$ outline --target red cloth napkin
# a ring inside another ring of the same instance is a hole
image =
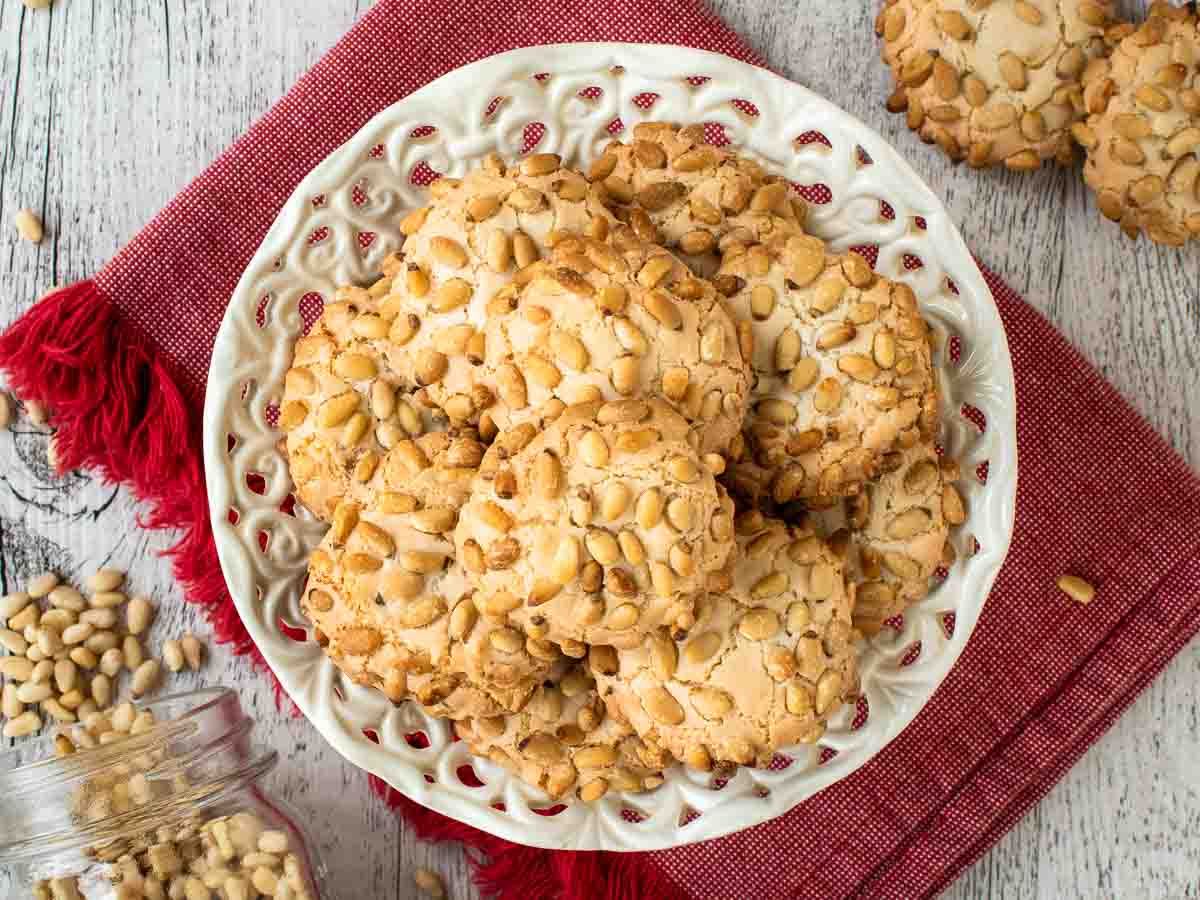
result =
[[[562,853],[518,847],[461,825],[388,793],[423,835],[462,840],[480,851],[471,857],[482,889],[500,897],[725,898],[909,898],[935,895],[1017,821],[1111,723],[1200,626],[1200,485],[1187,467],[1046,321],[985,269],[1008,330],[1016,373],[1021,461],[1016,531],[1008,559],[967,650],[936,696],[911,726],[868,766],[777,820],[714,842],[649,854]],[[129,485],[149,506],[142,525],[183,530],[172,556],[189,600],[206,606],[217,636],[242,652],[254,652],[224,587],[213,546],[200,459],[200,414],[211,347],[229,295],[280,207],[305,174],[381,109],[455,66],[521,45],[586,39],[683,43],[757,62],[752,52],[696,0],[663,4],[648,0],[533,0],[433,2],[382,0],[286,97],[177,198],[96,277],[46,297],[0,338],[0,361],[20,394],[52,407],[62,467],[90,467]],[[1080,607],[1056,591],[1053,580],[1065,571],[1080,574],[1100,587],[1093,604]]]

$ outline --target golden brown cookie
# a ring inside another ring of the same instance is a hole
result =
[[[680,128],[665,122],[635,125],[631,144],[613,143],[593,164],[588,177],[602,187],[606,201],[619,219],[631,225],[641,238],[678,250],[701,275],[710,273],[720,239],[732,232],[740,232],[748,239],[762,240],[780,232],[800,232],[807,213],[804,201],[791,192],[788,182],[782,177],[768,175],[758,162],[705,143],[703,125]]]
[[[452,438],[437,432],[394,448],[383,465],[387,469],[370,491],[357,498],[343,498],[334,511],[331,526],[319,548],[312,555],[301,606],[318,631],[318,639],[327,654],[353,681],[381,689],[394,703],[412,697],[437,715],[453,718],[519,709],[561,655],[546,642],[508,641],[516,630],[490,627],[472,612],[471,586],[454,562],[453,530],[475,472],[448,463]]]
[[[500,291],[487,306],[485,353],[476,378],[499,401],[484,412],[499,429],[552,417],[570,404],[645,395],[660,395],[692,424],[689,439],[702,454],[724,452],[741,428],[749,389],[749,375],[737,327],[710,283],[695,276],[669,252],[628,235],[608,242],[573,234],[558,241],[546,259],[534,265],[527,284]]]
[[[486,718],[473,718],[457,722],[455,728],[472,752],[505,767],[557,800],[577,785],[576,796],[589,803],[599,799],[610,791],[637,792],[653,789],[663,783],[662,770],[673,762],[669,754],[637,737],[629,727],[608,713],[584,664],[573,665],[561,678],[550,679],[540,686],[520,712]]]
[[[754,388],[741,446],[735,446],[727,479],[740,498],[752,502],[764,496],[781,506],[794,500],[849,495],[878,472],[880,459],[907,437],[932,434],[936,426],[937,400],[926,327],[910,287],[878,276],[859,254],[827,255],[821,240],[798,234],[759,244],[728,243],[715,284],[728,297],[733,313],[752,324]]]
[[[707,770],[718,764],[768,765],[776,750],[820,739],[830,717],[859,690],[851,621],[853,590],[846,581],[842,560],[811,530],[796,529],[752,511],[737,518],[737,553],[722,583],[698,604],[697,623],[684,640],[677,641],[661,630],[644,643],[628,650],[592,647],[590,664],[609,712],[628,722],[642,738],[666,749],[692,768]]]
[[[883,475],[857,495],[824,511],[814,510],[811,522],[823,533],[832,535],[831,542],[846,550],[848,571],[858,590],[853,625],[866,635],[877,634],[885,621],[927,596],[934,573],[947,559],[949,528],[966,520],[962,496],[951,482],[958,479],[957,465],[940,461],[932,442],[922,441],[887,455],[883,462]]]
[[[388,368],[385,358],[371,342],[353,334],[348,325],[340,338],[330,329],[357,315],[352,291],[342,290],[337,301],[328,305],[309,335],[297,340],[280,410],[279,425],[287,434],[285,445],[297,497],[317,517],[328,522],[340,498],[371,479],[381,458],[395,445],[421,434],[430,422],[428,416],[405,396],[403,385]]]
[[[898,87],[887,103],[891,112],[906,111],[909,126],[927,142],[936,143],[951,159],[979,167],[1002,163],[1012,170],[1032,170],[1049,158],[1068,165],[1072,161],[1071,126],[1082,119],[1084,111],[1080,79],[1089,61],[1104,54],[1104,29],[1115,20],[1115,3],[1107,0],[886,0],[875,25],[883,41],[883,59],[891,68]]]
[[[1109,59],[1096,61],[1084,74],[1088,121],[1075,127],[1074,134],[1088,154],[1083,176],[1096,193],[1098,206],[1103,216],[1118,223],[1131,239],[1143,231],[1155,242],[1176,247],[1200,235],[1200,18],[1193,7],[1176,7],[1160,2],[1154,4],[1145,23],[1120,40]]]
[[[357,297],[360,320],[346,323],[361,331],[369,324],[373,346],[398,381],[430,408],[440,411],[454,424],[474,423],[494,398],[475,388],[476,365],[482,354],[488,303],[532,263],[540,259],[561,232],[605,238],[615,220],[599,200],[599,192],[578,173],[560,167],[557,155],[533,155],[508,168],[497,157],[460,179],[440,179],[431,187],[431,204],[407,215],[401,227],[407,238],[401,251],[388,259],[384,272],[390,281],[386,295]],[[335,338],[346,342],[351,335],[332,325]]]
[[[587,404],[570,408],[540,433],[529,422],[500,435],[485,456],[471,500],[463,509],[454,538],[460,561],[477,588],[476,604],[487,617],[516,624],[532,635],[558,642],[568,655],[581,658],[590,643],[633,645],[657,627],[685,630],[693,624],[692,604],[732,551],[732,504],[686,439],[688,423],[663,402],[653,399]]]

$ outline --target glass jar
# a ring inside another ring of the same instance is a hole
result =
[[[127,724],[134,718],[129,706],[87,729],[78,725],[72,741],[60,736],[0,756],[0,897],[45,900],[219,900],[251,900],[268,896],[284,900],[335,900],[326,871],[298,817],[283,803],[265,793],[258,781],[276,765],[278,753],[256,749],[249,740],[253,722],[244,714],[237,696],[227,689],[209,689],[170,697],[139,706],[131,727],[110,728],[109,721],[121,714]]]

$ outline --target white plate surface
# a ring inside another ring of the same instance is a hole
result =
[[[455,70],[381,113],[308,176],[286,204],[236,290],[215,343],[205,408],[205,463],[214,533],[226,581],[249,632],[287,691],[327,740],[344,756],[428,807],[510,840],[547,847],[628,851],[664,848],[721,835],[774,818],[865,764],[908,724],[932,696],[969,639],[1010,543],[1016,488],[1015,400],[1012,369],[1003,327],[990,292],[942,204],[882,136],[802,86],[720,55],[672,46],[579,44],[526,48]],[[511,159],[520,154],[530,124],[545,126],[537,152],[554,152],[583,167],[603,148],[618,117],[626,131],[647,120],[718,123],[735,146],[800,185],[827,185],[832,201],[812,208],[811,228],[837,248],[878,245],[878,271],[909,282],[944,343],[956,336],[963,351],[958,365],[942,360],[943,447],[962,463],[969,520],[955,535],[960,560],[927,599],[906,615],[902,631],[886,629],[863,650],[862,684],[870,715],[854,730],[847,710],[816,746],[789,751],[790,765],[778,770],[742,770],[718,791],[706,776],[675,767],[662,787],[649,795],[611,795],[592,805],[574,802],[552,817],[534,811],[550,805],[546,797],[490,763],[472,758],[443,721],[430,720],[412,703],[396,708],[380,694],[345,681],[314,643],[290,639],[279,622],[305,627],[298,603],[308,555],[324,528],[307,516],[279,512],[292,484],[267,412],[278,403],[308,294],[330,297],[337,284],[369,282],[383,255],[399,246],[401,213],[425,202],[420,173],[461,174],[491,150]],[[487,784],[469,788],[456,774],[468,762]],[[983,433],[960,413],[968,403],[987,419]],[[427,749],[412,748],[404,735],[420,731],[431,741]],[[985,460],[990,467],[986,485],[972,475]],[[263,494],[249,488],[254,473],[266,481]],[[818,131],[829,143],[794,140]],[[658,95],[649,110],[633,100]],[[921,268],[905,268],[905,256],[920,259]]]

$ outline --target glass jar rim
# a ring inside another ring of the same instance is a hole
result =
[[[157,816],[174,817],[215,803],[271,770],[279,756],[274,750],[255,754],[247,741],[253,722],[243,713],[237,694],[226,688],[208,688],[168,696],[139,706],[137,710],[157,712],[155,724],[143,732],[106,744],[83,749],[64,757],[52,756],[19,766],[11,766],[12,759],[27,758],[28,750],[8,751],[0,757],[0,864],[111,840],[132,829],[144,829],[147,821]],[[223,768],[206,772],[203,778],[189,789],[95,822],[81,822],[71,809],[71,798],[90,779],[108,772],[139,754],[169,745],[176,754],[167,768],[183,770],[189,764],[205,767],[219,759]],[[25,819],[33,824],[27,832],[10,824]]]

